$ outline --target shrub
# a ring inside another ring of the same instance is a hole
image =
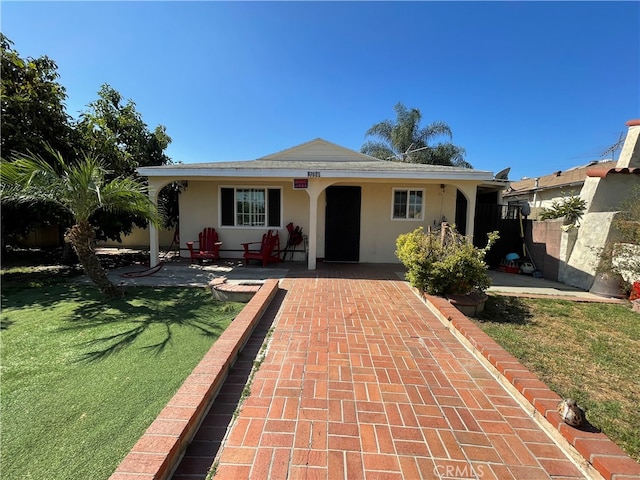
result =
[[[451,228],[444,225],[444,233],[440,230],[425,232],[422,226],[412,232],[400,235],[396,241],[396,255],[407,269],[406,279],[415,287],[422,291],[435,295],[460,294],[467,294],[474,290],[483,291],[490,286],[490,280],[484,258],[488,250],[498,238],[498,232],[489,233],[489,242],[483,250],[473,246],[468,239]]]
[[[597,269],[598,273],[613,273],[620,276],[623,290],[630,291],[633,282],[640,280],[640,257],[637,253],[640,249],[640,184],[632,189],[630,194],[619,206],[620,212],[614,218],[612,226],[615,232],[613,241],[608,242],[601,251],[601,261]]]
[[[578,196],[572,195],[573,196],[566,197],[559,201],[554,199],[550,208],[544,208],[540,211],[539,218],[541,220],[547,220],[551,219],[564,218],[567,224],[575,225],[580,220],[581,220],[587,205],[585,200]]]
[[[614,221],[614,225],[619,233],[620,241],[631,244],[640,245],[640,185],[636,185],[632,190],[629,196],[623,201],[619,207],[621,212]]]

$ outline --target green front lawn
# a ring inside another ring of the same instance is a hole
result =
[[[640,460],[640,316],[625,305],[574,302],[548,299],[531,299],[491,295],[478,323],[481,328],[562,397],[573,397],[586,409],[587,419],[608,436],[636,460]]]
[[[28,286],[3,286],[2,298],[1,363],[1,446],[0,469],[3,478],[20,479],[106,479],[169,400],[201,358],[244,305],[240,304],[222,304],[214,302],[207,290],[188,288],[130,288],[123,299],[104,301],[95,287],[72,284],[59,284],[39,281]]]

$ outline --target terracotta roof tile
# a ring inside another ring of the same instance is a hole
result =
[[[601,166],[596,167],[592,167],[587,170],[586,175],[589,177],[597,177],[604,178],[610,174],[640,174],[640,168],[635,167],[629,168],[624,167],[622,168],[609,168]]]

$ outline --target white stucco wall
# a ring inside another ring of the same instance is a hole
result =
[[[621,204],[640,183],[640,175],[632,175],[610,174],[604,179],[597,177],[587,178],[580,196],[589,202],[588,212],[592,212],[615,211],[620,209]]]
[[[583,218],[574,247],[571,252],[570,257],[559,278],[560,282],[588,291],[592,285],[600,263],[602,250],[607,243],[612,240],[611,225],[617,212],[595,212],[586,214]]]
[[[561,201],[563,198],[575,195],[579,195],[581,187],[564,187],[566,188],[549,189],[536,192],[536,202],[530,206],[533,208],[547,208],[551,207],[554,201]]]

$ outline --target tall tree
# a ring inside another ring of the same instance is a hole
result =
[[[45,143],[66,154],[70,151],[70,139],[72,131],[65,108],[66,94],[65,88],[57,82],[59,77],[56,63],[45,55],[35,59],[28,57],[22,58],[9,39],[0,32],[0,47],[1,51],[0,68],[0,94],[2,121],[2,132],[0,146],[3,156],[7,157],[13,153],[30,151],[36,153],[43,153]]]
[[[135,173],[135,169],[140,166],[151,166],[168,164],[172,162],[164,152],[172,140],[167,134],[164,126],[158,125],[152,132],[148,127],[137,110],[134,102],[130,99],[125,101],[121,94],[108,84],[103,84],[98,93],[98,99],[90,103],[85,111],[81,113],[76,127],[81,136],[84,149],[91,153],[98,154],[112,170],[114,175],[130,175]]]
[[[70,119],[65,110],[66,91],[58,81],[59,76],[55,62],[45,56],[37,58],[22,57],[7,37],[0,33],[0,106],[2,118],[2,126],[0,140],[0,151],[5,159],[14,153],[30,151],[34,154],[44,154],[46,143],[67,157],[72,157],[72,147],[74,132],[70,124]],[[62,223],[69,221],[61,211],[53,206],[41,205],[29,210],[23,205],[15,205],[3,204],[1,213],[2,243],[27,234],[36,225]]]
[[[58,152],[68,161],[81,157],[76,151],[100,158],[108,172],[106,179],[113,179],[122,176],[137,176],[135,169],[140,166],[161,165],[172,162],[164,152],[171,141],[164,126],[158,125],[153,131],[148,128],[131,100],[124,101],[120,93],[108,85],[103,85],[98,93],[98,99],[91,103],[75,123],[67,114],[65,109],[66,91],[58,82],[59,76],[55,62],[45,56],[36,59],[20,57],[10,40],[0,33],[0,45],[2,49],[1,93],[2,125],[0,146],[3,159],[15,154],[38,155],[48,161],[53,158],[45,150],[49,147]],[[25,235],[39,225],[58,224],[64,229],[71,221],[67,213],[54,204],[29,205],[2,202],[2,244]],[[134,225],[146,227],[145,219],[130,213],[100,211],[96,214],[97,238],[120,240],[120,235],[130,233]],[[170,227],[177,225],[179,185],[175,183],[163,188],[158,202],[170,215],[166,217],[165,226]],[[51,166],[56,170],[60,166],[52,160]]]
[[[145,186],[135,179],[124,177],[107,180],[108,173],[95,156],[87,155],[76,163],[67,163],[59,152],[49,150],[52,161],[47,161],[42,155],[14,155],[12,161],[3,161],[0,165],[0,195],[6,203],[29,204],[36,202],[44,202],[56,205],[67,212],[73,219],[73,225],[67,230],[65,237],[73,247],[86,273],[105,295],[111,297],[119,295],[120,291],[108,278],[94,250],[95,227],[92,223],[96,214],[102,211],[121,213],[131,213],[156,223],[161,219],[153,203],[147,195]]]
[[[375,124],[366,132],[365,136],[375,137],[379,140],[368,140],[362,145],[361,152],[380,159],[414,163],[441,165],[471,168],[470,164],[464,160],[465,150],[447,141],[431,145],[433,140],[439,137],[453,138],[450,127],[446,123],[439,121],[433,122],[424,127],[420,127],[422,116],[420,110],[415,108],[407,109],[402,103],[398,103],[394,108],[396,112],[396,121],[388,120]]]
[[[109,85],[104,83],[99,91],[97,100],[89,104],[87,109],[81,114],[76,126],[82,148],[90,154],[99,156],[110,171],[110,178],[121,176],[137,176],[136,168],[140,166],[152,166],[170,164],[171,160],[164,152],[171,141],[164,126],[158,124],[152,132],[143,120],[141,115],[136,109],[135,103],[130,99],[125,101],[121,94]],[[120,240],[120,235],[130,233],[134,225],[141,227],[147,226],[145,220],[132,214],[115,213],[103,211],[99,214],[96,234],[98,239],[107,239]],[[171,228],[177,224],[177,206],[180,189],[179,185],[174,183],[167,186],[161,191],[159,202],[164,211],[169,212],[164,225]]]

